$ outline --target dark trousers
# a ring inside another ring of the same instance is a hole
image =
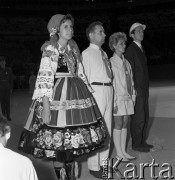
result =
[[[11,90],[9,85],[3,84],[3,86],[0,85],[1,86],[0,89],[0,100],[2,113],[5,117],[9,118],[10,116],[10,96],[11,92],[10,92]]]
[[[149,95],[149,91],[148,89],[143,91],[139,90],[138,89],[135,107],[135,114],[131,116],[131,125],[130,125],[132,141],[132,147],[139,147],[146,141],[147,137],[147,133],[149,118],[149,106],[148,101]]]

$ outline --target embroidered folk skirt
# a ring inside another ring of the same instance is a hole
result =
[[[103,123],[100,112],[94,99],[92,95],[89,91],[87,87],[84,83],[80,78],[72,77],[66,77],[57,80],[54,87],[54,97],[52,102],[50,103],[51,117],[50,123],[47,125],[42,122],[42,116],[41,116],[43,107],[41,102],[36,102],[33,117],[29,129],[31,136],[29,139],[24,131],[21,136],[19,144],[19,149],[23,150],[31,144],[31,150],[27,151],[32,153],[35,157],[40,158],[46,157],[49,158],[56,158],[61,156],[59,155],[63,153],[67,156],[72,156],[76,157],[85,154],[89,153],[95,150],[100,148],[106,137],[105,125]]]

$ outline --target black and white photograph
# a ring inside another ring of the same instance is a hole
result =
[[[175,179],[175,55],[175,0],[0,0],[0,180],[85,180],[112,179],[116,180],[127,179],[139,179],[152,180]]]

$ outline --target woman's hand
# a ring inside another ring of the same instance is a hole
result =
[[[44,96],[43,99],[43,110],[42,115],[43,123],[48,124],[50,123],[50,105],[48,97]]]
[[[48,124],[50,123],[50,110],[48,110],[44,108],[43,109],[42,115],[43,123]]]
[[[134,105],[135,107],[136,99],[136,95],[132,95],[133,106]]]
[[[95,92],[92,88],[90,84],[87,84],[87,87],[90,92],[93,93]]]

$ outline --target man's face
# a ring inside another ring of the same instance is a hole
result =
[[[103,26],[99,25],[96,25],[95,29],[91,34],[90,32],[90,37],[91,43],[93,43],[99,46],[101,46],[105,41],[105,35],[106,37]]]
[[[131,36],[133,37],[134,41],[141,42],[144,38],[144,31],[142,26],[137,26],[139,27],[136,27],[134,32]]]

